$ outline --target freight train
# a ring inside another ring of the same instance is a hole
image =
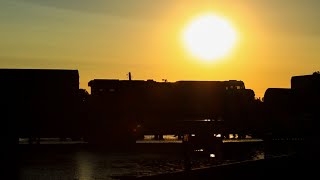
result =
[[[245,89],[244,82],[235,80],[225,81],[188,81],[166,82],[158,82],[151,80],[144,81],[140,80],[129,80],[95,79],[88,83],[91,88],[90,113],[90,117],[93,123],[91,128],[94,133],[92,139],[103,141],[96,137],[101,137],[109,142],[112,141],[123,141],[131,137],[135,139],[145,134],[152,134],[159,138],[164,134],[173,134],[180,136],[184,134],[197,133],[205,131],[210,131],[213,133],[222,133],[226,134],[230,132],[245,133],[249,133],[249,126],[253,123],[254,93],[251,89]]]
[[[241,136],[248,134],[258,137],[262,137],[266,134],[271,134],[279,136],[284,134],[289,136],[308,133],[310,129],[314,130],[319,125],[316,120],[319,116],[318,110],[319,90],[319,74],[304,76],[296,76],[292,78],[292,89],[284,89],[270,88],[265,92],[264,102],[255,99],[254,90],[246,89],[243,81],[232,80],[226,81],[196,81],[158,82],[151,80],[138,80],[96,79],[89,82],[91,89],[91,95],[79,88],[79,74],[77,70],[20,69],[0,69],[0,80],[2,84],[1,93],[1,113],[3,125],[2,137],[12,142],[22,137],[31,138],[37,137],[82,138],[93,144],[99,144],[118,145],[132,143],[146,134],[152,134],[159,138],[164,134],[174,134],[180,137],[184,134],[199,133],[221,134],[223,137],[235,133]]]

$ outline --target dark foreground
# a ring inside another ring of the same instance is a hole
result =
[[[214,166],[205,168],[195,169],[188,172],[182,171],[183,172],[170,173],[152,176],[147,177],[143,177],[137,178],[143,180],[174,179],[205,179],[228,180],[233,180],[240,179],[251,180],[266,179],[264,180],[281,179],[283,180],[288,179],[309,179],[312,177],[316,179],[318,178],[317,173],[312,166],[316,167],[318,165],[302,160],[295,156],[282,156],[280,157],[275,157],[270,159],[256,160],[252,160]],[[123,177],[119,179],[127,179]]]
[[[316,174],[312,167],[318,167],[312,163],[317,161],[306,160],[303,156],[299,156],[293,153],[286,153],[286,155],[266,156],[261,151],[263,148],[262,144],[227,144],[224,149],[225,155],[223,160],[217,161],[201,156],[191,158],[192,162],[192,167],[190,171],[184,171],[185,161],[181,147],[176,144],[170,144],[161,150],[158,148],[151,148],[144,145],[139,151],[131,152],[112,152],[105,149],[97,148],[91,148],[84,145],[61,145],[19,146],[16,152],[8,152],[5,157],[6,160],[1,163],[7,167],[1,169],[6,171],[1,174],[0,179],[39,180],[66,180],[127,179],[229,179],[269,179],[294,179],[299,178],[308,179],[311,175]]]

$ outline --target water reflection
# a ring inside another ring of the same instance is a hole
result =
[[[75,156],[76,164],[77,167],[76,170],[75,178],[80,180],[84,180],[91,179],[92,176],[93,178],[93,171],[92,173],[93,168],[92,164],[89,163],[93,160],[90,159],[90,155],[85,152],[76,152]]]
[[[85,180],[108,179],[112,179],[121,176],[138,176],[151,175],[170,172],[183,171],[184,165],[184,161],[183,154],[179,152],[133,152],[113,153],[98,149],[93,149],[81,147],[68,146],[60,147],[56,145],[43,146],[42,145],[32,148],[22,148],[20,152],[20,161],[18,165],[20,170],[20,179],[54,180],[56,179]],[[246,147],[242,145],[243,150],[239,151],[239,149],[231,146],[232,143],[228,143],[229,150],[225,148],[225,159],[221,162],[217,162],[208,156],[195,156],[191,158],[192,162],[192,168],[196,168],[207,167],[219,163],[224,163],[232,161],[238,161],[240,155],[242,159],[257,159],[264,158],[263,149],[259,148],[253,144]]]

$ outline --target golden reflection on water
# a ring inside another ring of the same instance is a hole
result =
[[[90,163],[90,156],[86,155],[83,155],[84,152],[78,152],[76,155],[76,159],[77,171],[78,171],[76,176],[78,176],[78,180],[87,180],[92,178],[93,176],[93,168],[91,164]]]

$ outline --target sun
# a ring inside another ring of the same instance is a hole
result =
[[[206,14],[197,17],[193,20],[185,27],[182,35],[183,43],[185,47],[194,57],[199,58],[205,61],[209,61],[210,62],[215,61],[227,55],[234,46],[236,41],[236,32],[229,22],[222,18],[213,14]]]

